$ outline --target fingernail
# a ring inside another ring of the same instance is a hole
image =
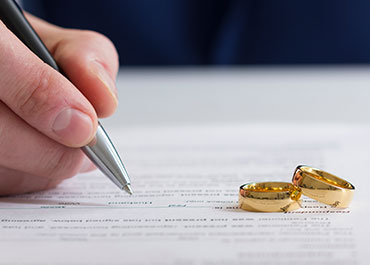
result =
[[[52,126],[53,131],[64,141],[66,145],[75,147],[85,145],[89,142],[92,137],[93,131],[93,123],[90,117],[86,114],[78,110],[71,108],[65,109],[57,115]]]
[[[114,81],[103,66],[102,64],[97,61],[93,61],[91,64],[91,68],[93,72],[97,75],[100,80],[108,90],[111,94],[115,101],[118,103],[118,96],[117,89],[116,85]]]

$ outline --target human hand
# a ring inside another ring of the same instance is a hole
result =
[[[68,78],[66,78],[44,63],[25,46],[8,29],[0,20],[0,195],[16,194],[37,191],[54,187],[65,179],[70,177],[81,171],[86,171],[93,168],[92,164],[78,147],[86,145],[93,139],[97,126],[97,117],[107,117],[114,112],[118,104],[115,80],[119,65],[117,53],[112,43],[105,37],[95,32],[66,29],[54,26],[27,14],[28,19]]]

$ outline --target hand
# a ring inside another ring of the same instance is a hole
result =
[[[118,56],[112,43],[105,37],[97,33],[87,31],[64,29],[47,23],[28,14],[28,19],[68,78],[66,78],[44,63],[26,47],[8,30],[0,20],[0,195],[7,195],[37,191],[54,187],[65,179],[70,177],[81,171],[85,171],[94,167],[78,147],[88,144],[94,136],[97,126],[97,117],[107,117],[115,111],[118,102],[115,84],[114,80],[118,70]]]

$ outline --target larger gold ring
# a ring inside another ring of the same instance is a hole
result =
[[[307,196],[320,202],[331,205],[331,206],[341,208],[346,208],[350,203],[352,199],[355,188],[351,183],[334,175],[324,171],[307,166],[300,165],[296,169],[292,180],[293,184],[297,186],[302,189],[302,193]]]
[[[261,212],[286,212],[294,210],[300,208],[300,201],[301,193],[300,189],[294,186],[290,183],[284,182],[261,182],[257,183],[251,183],[245,184],[240,187],[239,196],[239,204],[240,208],[248,211]]]

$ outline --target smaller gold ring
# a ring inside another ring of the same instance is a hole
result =
[[[259,212],[286,212],[294,210],[300,208],[300,201],[301,193],[300,189],[296,187],[290,183],[284,182],[261,182],[257,183],[251,183],[245,184],[240,187],[239,196],[239,204],[240,208],[248,211]]]
[[[294,173],[292,181],[294,185],[302,189],[302,192],[304,195],[323,203],[339,208],[344,208],[348,207],[352,199],[355,188],[352,184],[347,181],[325,171],[314,168],[307,166],[300,165],[296,169]]]

